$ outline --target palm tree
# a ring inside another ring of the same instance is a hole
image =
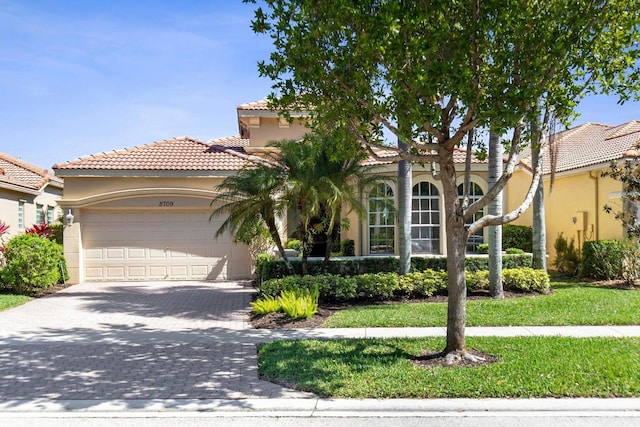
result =
[[[312,244],[313,235],[321,231],[313,228],[313,217],[321,216],[320,228],[329,238],[333,235],[340,220],[343,206],[348,205],[350,211],[356,211],[360,216],[364,215],[365,210],[360,197],[364,187],[380,181],[381,177],[372,173],[371,168],[360,163],[366,156],[364,150],[357,146],[345,149],[348,142],[327,136],[308,136],[302,141],[285,140],[275,142],[270,145],[278,149],[271,159],[279,163],[286,172],[287,185],[283,197],[291,207],[297,211],[300,220],[301,238],[303,248],[302,265],[303,274],[307,273],[307,260]],[[331,253],[332,247],[332,239],[328,238],[325,253],[325,268]]]
[[[228,231],[235,235],[244,235],[247,230],[256,229],[263,225],[267,227],[270,235],[286,265],[290,272],[294,271],[286,256],[283,243],[278,230],[277,219],[286,209],[286,203],[277,195],[283,190],[286,179],[285,171],[276,164],[259,163],[248,165],[236,174],[225,179],[216,189],[218,194],[211,203],[212,206],[218,205],[211,215],[211,219],[226,214],[228,215],[216,232],[216,238]]]

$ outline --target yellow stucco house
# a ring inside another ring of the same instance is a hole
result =
[[[211,203],[217,185],[261,154],[270,140],[300,139],[307,131],[304,112],[293,113],[290,123],[268,109],[266,101],[258,101],[237,106],[239,135],[206,142],[187,137],[175,138],[131,148],[92,155],[53,166],[57,174],[65,179],[65,191],[62,206],[73,214],[73,223],[65,229],[65,253],[72,283],[82,281],[185,280],[238,279],[251,277],[251,263],[247,246],[234,243],[230,235],[213,239],[222,218],[210,223]],[[597,163],[571,159],[566,168],[559,168],[553,192],[547,197],[548,248],[552,248],[557,230],[578,232],[572,219],[580,212],[587,212],[581,219],[583,240],[593,223],[593,237],[608,238],[622,235],[620,226],[599,212],[596,217],[595,206],[621,189],[613,182],[597,177],[597,167],[604,168],[610,159],[598,157]],[[369,212],[363,220],[351,215],[351,228],[342,231],[342,238],[354,239],[356,255],[396,255],[398,245],[398,234],[394,215],[388,208],[389,202],[395,205],[397,190],[395,182],[391,179],[365,195]],[[413,165],[412,251],[415,255],[447,253],[440,181],[434,179],[428,166]],[[505,207],[510,208],[519,203],[530,179],[528,165],[525,160],[519,167],[505,193]],[[474,157],[472,161],[472,197],[479,197],[487,191],[487,164]],[[558,139],[559,147],[564,147],[565,141],[581,141],[583,137],[593,137],[596,129],[612,127],[588,124],[585,131],[566,131],[575,138],[562,137]],[[396,175],[397,164],[370,159],[380,175]],[[455,158],[462,182],[465,152],[460,149]],[[485,239],[481,233],[468,241],[470,252]],[[518,223],[530,225],[532,217],[528,213]],[[598,188],[596,201],[586,194]]]
[[[551,263],[555,257],[554,242],[561,232],[566,239],[573,238],[578,250],[586,240],[621,239],[624,234],[621,222],[615,219],[613,214],[608,214],[603,211],[605,204],[617,211],[623,210],[621,195],[623,191],[621,182],[605,177],[601,177],[601,173],[609,168],[612,161],[623,161],[635,158],[640,140],[640,120],[635,120],[615,126],[595,123],[588,123],[557,133],[552,139],[553,148],[546,151],[543,158],[547,250]],[[527,189],[531,180],[531,167],[529,159],[525,157],[518,167],[507,186],[505,201],[507,209],[513,209],[521,196]],[[532,210],[530,209],[513,224],[532,225]],[[555,168],[553,186],[551,182],[551,168]]]
[[[35,224],[48,223],[54,223],[58,219],[62,212],[58,204],[63,192],[63,180],[47,170],[5,153],[0,153],[0,218],[9,228],[4,238],[6,239],[21,233]]]

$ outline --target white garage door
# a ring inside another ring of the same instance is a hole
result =
[[[83,242],[85,279],[89,281],[168,280],[204,280],[248,278],[250,274],[250,262],[246,246],[234,244],[228,235],[215,239],[214,235],[221,222],[209,222],[209,211],[85,211],[82,220],[82,238]]]

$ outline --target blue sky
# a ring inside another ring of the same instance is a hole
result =
[[[185,0],[181,1],[139,0],[0,0],[0,131],[0,150],[45,168],[84,155],[142,144],[183,135],[206,140],[238,134],[236,105],[264,98],[270,91],[271,82],[258,76],[256,62],[268,57],[271,47],[269,37],[255,35],[249,27],[254,9],[240,0]],[[613,98],[592,97],[582,102],[578,110],[583,114],[575,123],[590,121],[614,124],[640,118],[640,102],[630,102],[620,107]]]

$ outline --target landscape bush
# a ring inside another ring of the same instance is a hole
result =
[[[369,257],[363,258],[331,259],[326,268],[322,260],[312,259],[308,261],[308,275],[334,274],[347,277],[361,274],[387,272],[397,272],[399,268],[399,259],[395,257]],[[257,258],[256,274],[257,282],[259,283],[276,278],[282,278],[289,275],[288,271],[284,262],[267,255],[262,255]],[[446,271],[446,257],[441,256],[431,257],[413,256],[411,260],[411,272],[418,272],[427,270]],[[503,268],[510,268],[531,267],[532,259],[531,254],[518,254],[512,255],[508,254],[503,256]],[[465,270],[473,272],[488,269],[488,256],[468,256],[465,261]],[[299,259],[290,259],[295,275],[301,275],[301,263]]]
[[[554,248],[556,252],[556,257],[553,262],[554,266],[558,272],[567,273],[575,275],[577,274],[580,266],[580,255],[577,248],[575,246],[575,241],[573,237],[569,239],[565,238],[562,232],[558,234],[554,243]]]
[[[548,293],[550,289],[550,279],[548,273],[543,270],[538,270],[530,268],[521,268],[519,269],[504,269],[502,272],[503,284],[504,290],[508,291],[523,292],[531,292]]]
[[[33,234],[23,234],[10,239],[4,246],[3,252],[4,260],[4,267],[0,272],[0,281],[8,288],[15,293],[22,294],[27,294],[39,289],[46,289],[58,283],[61,278],[61,271],[66,272],[66,268],[62,246],[46,238]]]
[[[623,277],[623,267],[624,251],[623,242],[616,240],[597,240],[595,241],[588,241],[583,244],[582,251],[582,261],[580,271],[580,276],[600,280],[609,280]]]
[[[263,296],[250,303],[255,313],[261,315],[279,312],[283,312],[292,319],[302,319],[311,317],[317,312],[319,299],[318,285],[317,284],[311,289],[290,287],[282,290],[277,298],[270,296]]]
[[[280,308],[286,315],[292,319],[306,319],[311,317],[317,312],[318,308],[319,294],[318,287],[316,284],[312,290],[306,289],[295,289],[283,290],[278,299],[280,303]]]
[[[335,275],[305,276],[293,276],[265,281],[259,286],[260,296],[266,296],[277,297],[283,290],[300,289],[309,291],[317,288],[319,292],[319,301],[326,302],[374,301],[410,298],[424,298],[437,294],[446,295],[448,277],[446,272],[429,269],[421,272],[414,272],[401,276],[396,273],[381,273],[373,274],[369,273],[350,277],[343,277]],[[517,292],[539,292],[544,293],[549,291],[550,283],[548,274],[543,270],[536,270],[529,268],[503,269],[503,283],[505,290]],[[489,286],[489,273],[487,269],[474,272],[466,271],[467,287],[469,291],[486,290]]]
[[[429,297],[435,294],[442,293],[446,293],[448,277],[446,272],[429,269],[421,272],[412,272],[405,275],[399,276],[399,289],[398,296],[419,298],[424,297]]]

